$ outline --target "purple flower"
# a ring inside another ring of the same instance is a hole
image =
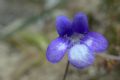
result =
[[[86,15],[82,12],[78,13],[77,13],[74,18],[73,21],[71,21],[65,16],[58,16],[56,20],[56,28],[59,35],[59,37],[52,41],[49,45],[47,49],[46,56],[49,62],[54,63],[56,63],[60,61],[64,56],[67,51],[68,54],[68,59],[71,64],[76,67],[81,69],[89,66],[94,63],[95,57],[95,52],[101,52],[105,51],[108,45],[108,43],[106,39],[99,33],[95,32],[90,32],[88,28],[88,20]]]

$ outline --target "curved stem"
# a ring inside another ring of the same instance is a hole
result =
[[[66,80],[66,79],[68,72],[69,66],[69,62],[68,60],[66,67],[63,78],[62,80]]]

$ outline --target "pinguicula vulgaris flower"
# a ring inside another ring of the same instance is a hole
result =
[[[64,56],[66,52],[68,55],[68,61],[74,66],[81,69],[81,68],[85,68],[89,66],[94,63],[95,57],[96,52],[101,52],[105,51],[108,45],[108,43],[106,39],[99,33],[95,32],[90,32],[88,28],[88,21],[87,16],[82,12],[78,12],[74,17],[73,21],[69,20],[66,16],[58,16],[56,19],[56,28],[59,35],[59,37],[58,37],[50,43],[47,49],[46,56],[48,61],[52,63],[55,63],[59,62]]]

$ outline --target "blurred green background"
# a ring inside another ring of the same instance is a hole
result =
[[[67,62],[67,58],[65,55],[65,57],[62,61],[57,64],[53,65],[47,61],[45,55],[46,49],[51,40],[55,39],[58,35],[55,29],[55,20],[56,16],[60,15],[64,15],[69,16],[71,19],[75,13],[80,11],[84,12],[88,15],[89,21],[89,23],[91,31],[95,31],[99,32],[105,36],[109,42],[109,46],[106,52],[104,52],[110,56],[103,56],[105,57],[97,56],[96,55],[96,60],[94,64],[90,67],[87,69],[83,70],[79,70],[71,66],[70,66],[67,78],[67,80],[120,80],[120,61],[119,63],[120,57],[119,58],[120,52],[120,0],[0,0],[0,80],[61,80],[63,76],[65,68]],[[110,59],[110,57],[114,57],[114,56],[118,58],[119,60]]]

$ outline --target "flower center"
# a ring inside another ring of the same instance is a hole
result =
[[[69,37],[67,37],[70,42],[70,47],[74,45],[75,44],[80,43],[81,39],[85,36],[83,34],[75,33],[71,36]]]

